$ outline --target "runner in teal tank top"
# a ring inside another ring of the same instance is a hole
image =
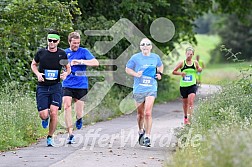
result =
[[[198,62],[192,60],[192,56],[194,55],[194,49],[191,47],[190,47],[186,49],[186,60],[179,62],[172,72],[175,75],[181,75],[180,84],[180,91],[182,98],[183,102],[184,118],[184,124],[190,124],[191,117],[193,110],[194,105],[194,101],[196,94],[197,89],[196,80],[196,73],[202,71],[202,68],[200,67]]]

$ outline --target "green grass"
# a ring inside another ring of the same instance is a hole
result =
[[[202,74],[202,77],[203,83],[208,84],[220,84],[220,85],[228,81],[232,81],[242,78],[241,71],[248,69],[252,62],[242,62],[240,63],[236,63],[220,64],[216,64],[207,66],[204,70]]]
[[[195,50],[195,56],[198,55],[200,55],[200,59],[202,59],[203,63],[204,61],[207,66],[210,60],[212,56],[211,53],[212,50],[219,46],[220,42],[220,37],[219,37],[215,35],[202,35],[198,34],[197,36],[196,34],[196,40],[198,41],[198,45],[193,47],[196,49]]]
[[[26,146],[37,141],[35,140],[46,134],[45,130],[41,128],[40,121],[36,107],[35,98],[27,94],[25,94],[21,91],[15,88],[16,87],[5,87],[1,89],[0,94],[0,132],[2,137],[0,139],[0,151],[12,149],[16,147],[21,147]]]

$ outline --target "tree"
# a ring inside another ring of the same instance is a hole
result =
[[[252,60],[252,51],[250,48],[252,45],[252,30],[251,32],[252,26],[252,14],[248,15],[243,19],[246,19],[246,23],[241,21],[238,17],[237,15],[230,15],[225,17],[222,23],[219,23],[219,27],[218,34],[221,38],[222,39],[222,43],[221,44],[226,46],[227,48],[231,48],[233,53],[238,53],[238,52],[242,53],[238,55],[238,59]],[[227,57],[225,57],[225,53],[220,53],[220,48],[216,48],[213,52],[214,57],[213,57],[211,61],[214,62],[222,62],[226,61]]]
[[[35,53],[39,47],[45,47],[46,43],[46,35],[49,29],[54,29],[59,31],[61,36],[61,42],[60,46],[67,46],[67,34],[73,30],[72,17],[69,8],[71,4],[67,3],[61,3],[57,1],[53,1],[49,2],[46,0],[39,1],[35,0],[14,0],[4,4],[4,8],[0,11],[1,15],[0,24],[0,43],[1,57],[0,61],[1,65],[0,70],[0,82],[1,84],[9,82],[14,81],[21,84],[25,84],[29,87],[35,83],[34,75],[32,73],[30,69],[30,64]]]

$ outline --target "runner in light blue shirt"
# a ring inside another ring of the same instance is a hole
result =
[[[130,60],[128,62],[126,66],[126,67],[131,69],[135,71],[136,72],[142,72],[142,76],[140,77],[135,76],[134,78],[133,93],[139,93],[152,92],[156,92],[157,90],[156,72],[156,68],[162,66],[162,63],[160,58],[157,54],[153,53],[150,53],[150,55],[146,56],[141,52],[132,56]]]
[[[139,144],[150,148],[150,135],[152,124],[152,110],[155,99],[157,95],[157,80],[161,80],[163,69],[163,64],[159,56],[155,53],[151,53],[152,45],[151,41],[147,38],[143,38],[140,43],[141,52],[134,55],[129,60],[126,65],[126,73],[134,77],[133,93],[133,97],[136,101],[137,113],[137,119],[139,130]]]

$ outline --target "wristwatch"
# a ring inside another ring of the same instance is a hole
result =
[[[158,75],[159,73],[162,77],[163,73],[159,72],[157,72]]]

